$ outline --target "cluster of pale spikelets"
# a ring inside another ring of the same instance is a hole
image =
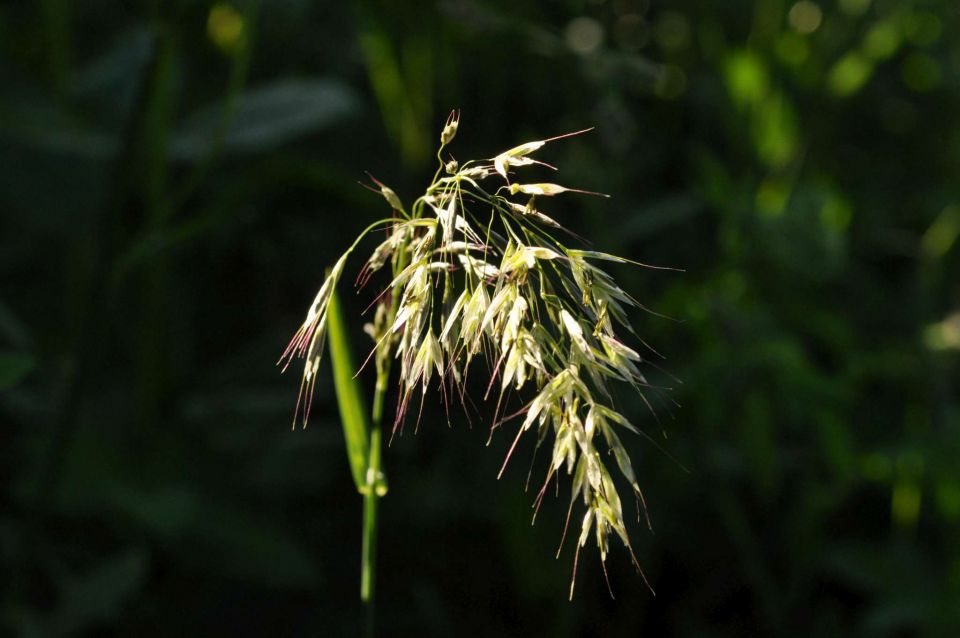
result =
[[[643,499],[630,459],[617,431],[637,429],[612,407],[610,381],[625,382],[642,392],[650,387],[640,369],[641,356],[618,337],[618,328],[632,333],[626,307],[640,305],[597,266],[598,262],[638,263],[605,253],[565,247],[554,235],[563,228],[538,208],[543,199],[569,192],[586,192],[549,183],[522,183],[511,180],[514,169],[535,164],[549,166],[532,157],[544,144],[568,135],[523,144],[486,160],[442,163],[432,183],[408,210],[391,188],[372,180],[394,213],[368,227],[334,265],[282,358],[288,364],[296,357],[306,357],[298,406],[305,425],[324,341],[327,308],[333,290],[343,274],[345,262],[365,235],[380,228],[386,236],[364,263],[356,282],[361,288],[378,272],[389,267],[391,281],[375,299],[375,318],[366,328],[377,344],[371,353],[379,371],[399,359],[400,392],[393,430],[401,426],[419,386],[421,407],[430,382],[436,377],[445,403],[454,396],[463,404],[466,375],[473,358],[484,358],[491,372],[485,398],[495,391],[497,402],[492,430],[522,416],[507,461],[524,432],[535,431],[537,449],[548,439],[552,445],[551,463],[535,504],[539,506],[550,480],[562,473],[572,476],[572,494],[566,523],[579,496],[586,507],[574,559],[574,579],[579,551],[593,531],[604,562],[612,531],[623,541],[639,571],[626,530],[621,499],[608,468],[609,455],[633,490],[639,506]],[[518,413],[503,417],[512,391],[532,397]],[[441,134],[441,151],[455,136],[460,118],[452,112]]]

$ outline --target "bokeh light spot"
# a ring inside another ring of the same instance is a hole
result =
[[[884,60],[890,58],[900,46],[900,34],[897,23],[893,21],[880,21],[871,26],[864,37],[863,44],[863,50],[866,55],[875,60]]]
[[[920,12],[910,16],[906,21],[905,30],[910,41],[919,46],[929,46],[935,44],[940,38],[942,31],[942,26],[941,19],[935,14],[928,12]]]
[[[754,54],[748,51],[742,51],[731,56],[727,62],[726,67],[727,85],[734,102],[741,106],[747,104],[757,102],[765,96],[768,90],[769,82],[767,70],[762,60]]]
[[[812,33],[818,29],[822,23],[823,15],[822,11],[817,4],[808,0],[802,0],[792,6],[788,14],[788,19],[791,27],[801,34],[808,34]]]
[[[831,196],[823,205],[820,212],[821,222],[828,228],[836,232],[841,233],[848,228],[853,216],[853,211],[849,203],[837,196]]]
[[[858,16],[862,15],[870,8],[871,0],[839,0],[840,9],[845,13],[852,16]]]
[[[584,16],[571,20],[566,29],[565,35],[568,46],[578,54],[589,54],[595,52],[603,42],[604,36],[603,26],[595,19]]]
[[[918,518],[921,506],[921,492],[915,483],[903,481],[896,484],[893,489],[891,509],[894,522],[899,526],[905,528],[910,528],[914,527]]]
[[[776,217],[782,214],[786,207],[789,200],[790,190],[787,185],[778,180],[768,179],[758,188],[755,198],[757,211],[764,216],[772,217]]]
[[[927,347],[931,350],[937,351],[952,350],[960,350],[960,312],[951,315],[942,321],[929,325],[924,332],[924,341]]]
[[[924,234],[922,240],[922,251],[928,258],[935,259],[941,258],[948,253],[960,235],[960,206],[950,205],[941,212]]]
[[[752,125],[752,135],[757,153],[759,158],[772,167],[782,167],[787,165],[794,156],[798,138],[796,119],[792,104],[786,95],[777,91],[763,101],[754,114]]]
[[[690,27],[686,18],[682,15],[678,13],[670,11],[665,11],[659,17],[656,24],[655,35],[657,41],[665,50],[673,51],[685,48],[688,44],[690,37]]]
[[[857,52],[851,52],[840,59],[830,70],[828,78],[828,86],[831,92],[838,96],[844,97],[856,93],[869,79],[873,70],[873,64]]]
[[[234,7],[227,3],[217,3],[211,7],[207,22],[207,32],[210,39],[217,47],[226,53],[234,53],[242,44],[245,33],[244,19]]]

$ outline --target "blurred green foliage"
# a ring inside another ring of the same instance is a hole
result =
[[[399,437],[384,453],[393,488],[382,504],[377,626],[383,635],[960,636],[960,248],[960,12],[953,0],[675,0],[354,2],[40,0],[0,3],[0,342],[2,634],[17,635],[356,635],[363,619],[357,593],[360,517],[330,382],[320,384],[310,428],[289,430],[297,382],[272,366],[339,247],[378,214],[382,201],[354,183],[368,169],[409,199],[432,173],[432,147],[449,108],[463,109],[455,152],[483,157],[523,141],[596,125],[596,133],[550,148],[567,184],[613,194],[613,200],[560,201],[562,221],[610,252],[686,268],[682,276],[625,269],[617,275],[646,305],[679,321],[637,316],[645,339],[670,358],[661,364],[684,382],[671,394],[683,407],[659,406],[666,447],[690,472],[639,439],[631,442],[656,534],[634,527],[638,555],[658,594],[653,598],[623,559],[609,561],[616,600],[608,598],[597,560],[582,565],[576,600],[566,602],[570,551],[554,561],[564,506],[548,502],[533,529],[520,469],[494,481],[507,436],[485,448],[484,406],[472,428],[458,415],[449,430],[438,401],[427,408],[419,435]],[[661,426],[625,391],[622,406],[657,435]],[[362,310],[367,298],[344,295],[348,313]]]

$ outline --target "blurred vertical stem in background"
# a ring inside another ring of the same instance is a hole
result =
[[[175,87],[179,80],[178,57],[181,40],[173,24],[158,19],[155,25],[156,52],[146,98],[137,164],[139,171],[137,189],[143,204],[142,234],[158,233],[169,224],[174,214],[167,199],[167,193],[171,180],[168,150],[176,112]],[[172,286],[169,257],[159,252],[146,266],[141,275],[140,324],[143,332],[136,345],[136,399],[139,415],[145,425],[152,427],[158,423],[165,397],[170,390],[171,379],[169,359],[169,293]]]
[[[393,44],[383,24],[394,18],[407,20],[407,16],[382,15],[392,10],[389,5],[381,6],[370,0],[355,0],[354,7],[358,25],[358,39],[367,69],[372,90],[379,107],[385,129],[399,149],[403,164],[407,168],[424,165],[430,157],[429,123],[432,119],[432,107],[433,49],[429,39],[431,35],[420,29],[405,29],[398,45]]]
[[[163,14],[156,16],[154,23],[157,50],[144,118],[142,137],[142,184],[145,218],[140,232],[146,237],[162,233],[178,219],[190,199],[204,182],[215,164],[233,120],[237,99],[246,84],[253,44],[253,34],[260,0],[247,0],[234,16],[241,29],[233,50],[228,51],[230,68],[220,117],[211,133],[209,150],[194,169],[178,183],[172,179],[169,152],[177,109],[177,86],[180,79],[180,33],[175,20]],[[166,396],[173,390],[169,358],[169,326],[171,292],[175,286],[170,274],[170,254],[162,251],[155,255],[143,274],[142,337],[138,341],[138,367],[137,398],[141,416],[148,423],[157,421]]]
[[[260,0],[248,0],[243,6],[242,12],[238,12],[229,5],[222,3],[212,6],[208,20],[208,36],[231,60],[229,74],[220,118],[210,135],[210,144],[206,154],[179,187],[172,197],[174,209],[182,207],[204,182],[216,163],[228,134],[233,124],[239,98],[247,82],[254,43],[255,27],[259,13]]]
[[[389,358],[384,365],[378,357],[377,379],[372,409],[372,419],[368,417],[361,385],[356,377],[356,366],[349,343],[349,336],[338,296],[334,290],[330,301],[328,313],[328,336],[335,388],[351,470],[357,489],[364,499],[363,518],[361,572],[361,598],[367,605],[367,632],[373,634],[373,610],[375,587],[375,571],[378,519],[378,499],[386,494],[387,484],[381,469],[381,430],[384,402],[389,376]]]

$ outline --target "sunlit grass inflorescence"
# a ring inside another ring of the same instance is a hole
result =
[[[555,235],[566,230],[538,208],[543,199],[568,192],[600,195],[549,183],[519,183],[510,178],[515,169],[537,164],[553,168],[531,156],[549,142],[586,131],[526,143],[482,161],[442,161],[441,152],[456,134],[460,116],[452,112],[441,134],[440,167],[431,184],[408,211],[394,191],[371,176],[375,188],[392,208],[394,215],[370,225],[338,260],[322,285],[304,321],[281,358],[285,369],[297,356],[306,358],[296,414],[305,426],[324,341],[326,312],[333,289],[343,275],[345,261],[366,234],[378,229],[385,231],[385,237],[367,258],[355,283],[360,288],[376,274],[389,267],[391,281],[374,300],[375,314],[366,329],[376,343],[371,355],[379,372],[387,371],[392,360],[399,361],[400,390],[393,431],[401,428],[412,401],[419,394],[419,412],[430,383],[436,378],[446,405],[454,397],[465,405],[465,385],[470,363],[477,357],[486,361],[491,372],[485,398],[497,395],[492,431],[522,417],[500,475],[524,433],[535,431],[537,450],[550,439],[553,449],[546,477],[534,503],[538,509],[550,481],[562,473],[573,477],[565,532],[578,497],[585,507],[574,559],[574,580],[579,552],[593,533],[604,563],[612,533],[622,539],[639,571],[626,528],[621,500],[602,451],[608,452],[646,514],[646,506],[630,459],[618,433],[621,429],[641,433],[612,406],[611,381],[627,383],[641,393],[652,388],[639,368],[643,357],[617,336],[618,329],[633,334],[626,309],[641,306],[596,264],[600,262],[638,263],[603,252],[566,247]],[[511,393],[529,392],[532,397],[517,414],[503,416]]]

